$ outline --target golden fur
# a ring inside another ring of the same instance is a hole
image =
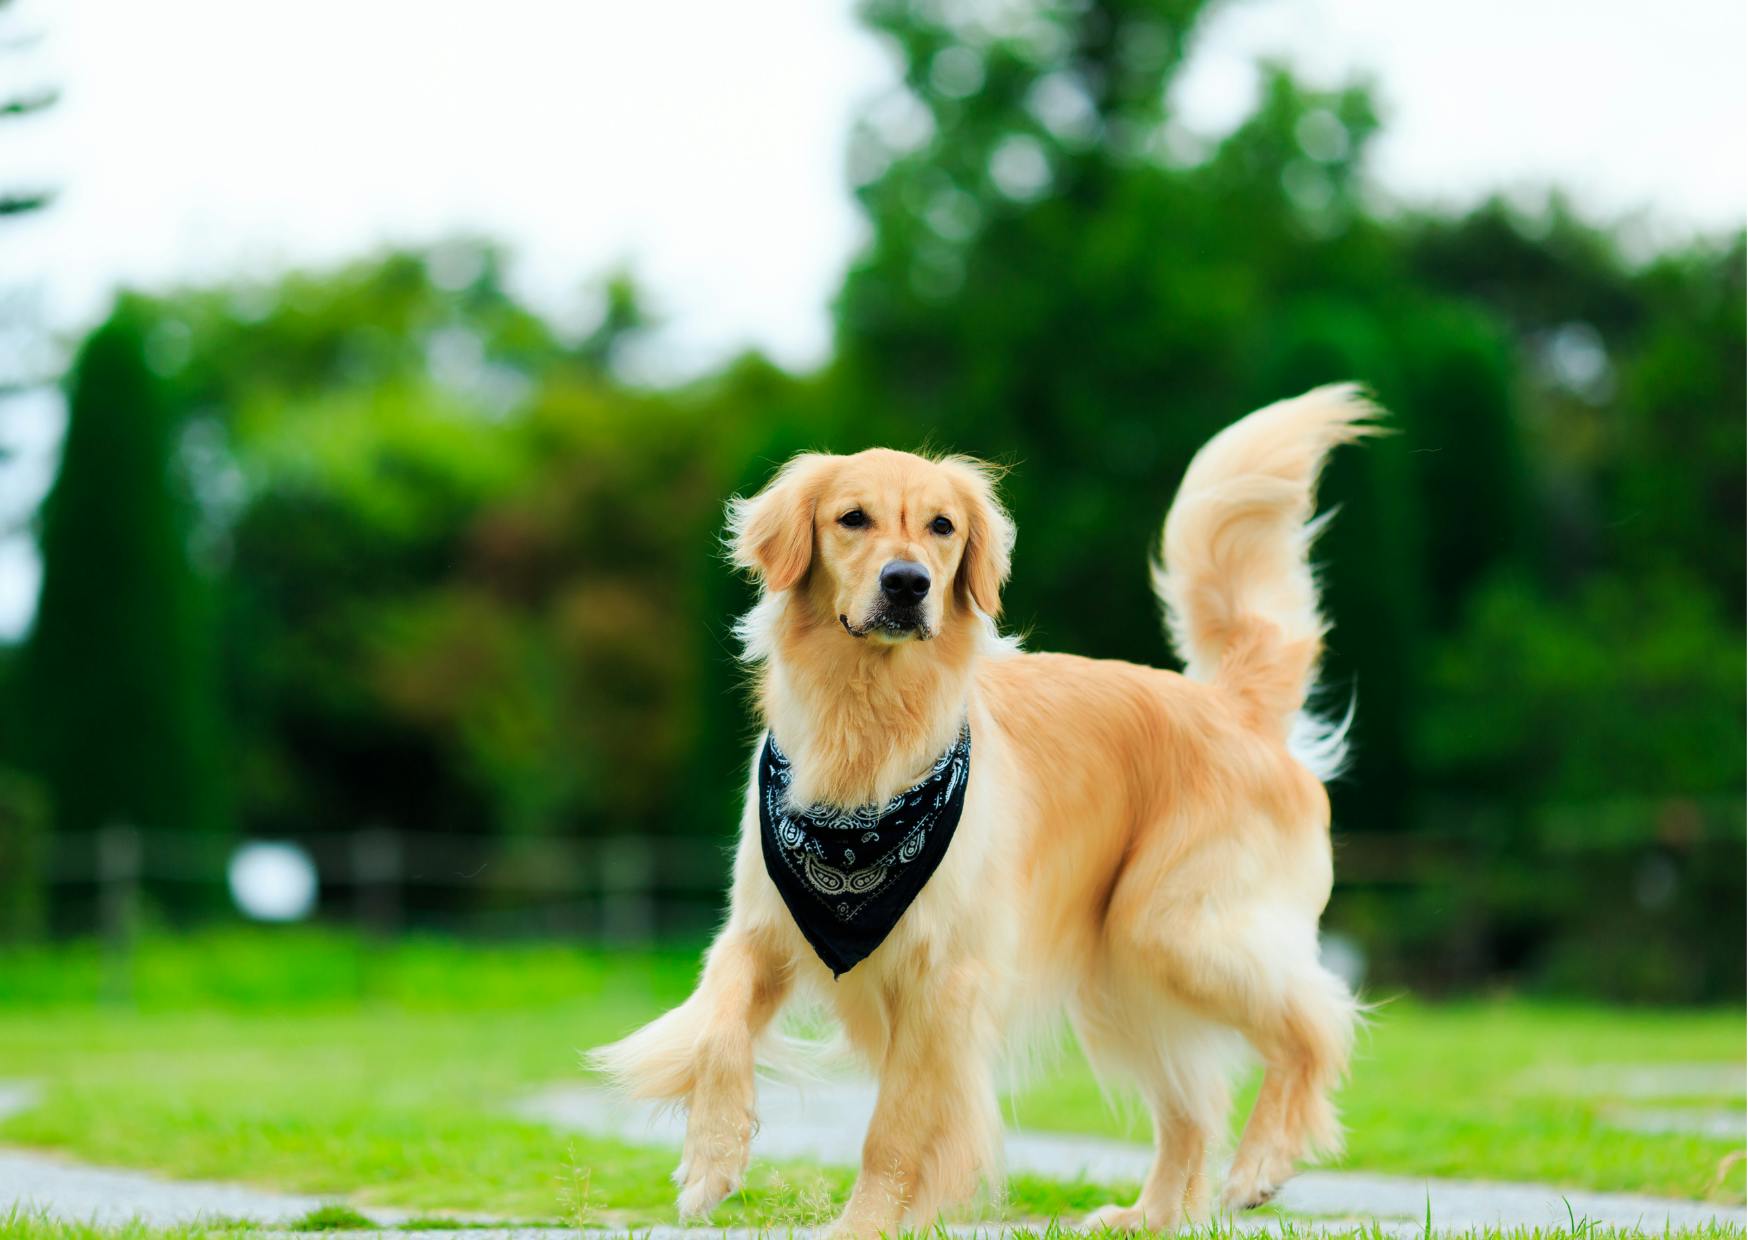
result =
[[[858,1180],[837,1231],[859,1236],[929,1224],[940,1209],[1000,1175],[1000,1124],[993,1064],[1014,1027],[1065,1008],[1094,1065],[1137,1083],[1154,1116],[1157,1158],[1135,1205],[1104,1207],[1090,1221],[1118,1228],[1171,1228],[1209,1213],[1208,1159],[1227,1119],[1231,1054],[1246,1041],[1265,1061],[1265,1080],[1225,1181],[1222,1202],[1233,1209],[1266,1202],[1304,1156],[1335,1147],[1340,1134],[1328,1093],[1345,1068],[1354,1016],[1352,996],[1318,961],[1317,923],[1332,886],[1328,802],[1321,782],[1339,761],[1340,735],[1304,715],[1324,632],[1308,558],[1317,474],[1332,447],[1369,433],[1372,409],[1351,387],[1327,387],[1254,413],[1213,438],[1192,461],[1165,525],[1156,582],[1186,674],[1067,655],[1019,653],[994,632],[1014,534],[986,470],[965,459],[931,460],[891,451],[797,457],[757,496],[731,505],[730,538],[735,560],[763,579],[763,599],[742,623],[765,721],[793,763],[796,802],[878,803],[918,779],[969,716],[975,747],[964,814],[945,860],[881,948],[835,983],[801,937],[764,869],[753,788],[745,801],[729,913],[690,999],[593,1059],[633,1096],[685,1103],[690,1119],[678,1180],[681,1217],[703,1216],[741,1183],[755,1121],[754,1054],[783,1004],[801,990],[825,998],[880,1086]],[[896,557],[926,564],[933,578],[921,635],[856,634],[877,603],[879,568]],[[863,529],[838,522],[851,508],[867,514]],[[927,524],[943,514],[955,528],[943,537]]]

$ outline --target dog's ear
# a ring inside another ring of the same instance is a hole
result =
[[[1001,590],[1009,575],[1015,535],[1014,523],[1000,504],[995,492],[996,469],[979,461],[963,457],[952,457],[940,463],[952,471],[968,516],[967,541],[960,563],[955,583],[956,589],[990,617],[998,617],[1001,607]]]
[[[760,492],[750,498],[736,498],[729,501],[727,541],[733,563],[758,575],[767,591],[778,592],[790,589],[804,578],[812,562],[815,512],[821,491],[835,456],[808,452],[789,460]]]

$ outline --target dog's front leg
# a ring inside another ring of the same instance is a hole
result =
[[[879,1094],[864,1144],[861,1169],[849,1203],[832,1232],[839,1237],[867,1237],[898,1232],[902,1223],[926,1229],[941,1209],[973,1193],[981,1176],[994,1175],[1000,1164],[1000,1118],[991,1068],[997,1038],[981,970],[967,966],[943,971],[901,996],[889,993],[881,1006],[890,1024],[879,1061]]]
[[[694,1051],[694,1079],[688,1102],[688,1124],[681,1162],[674,1175],[679,1188],[678,1209],[681,1219],[703,1218],[740,1185],[750,1158],[750,1142],[757,1122],[753,1047],[781,1005],[791,979],[788,959],[755,933],[738,933],[731,924],[712,948],[694,999],[701,1007],[700,1029]]]
[[[592,1061],[635,1097],[686,1103],[688,1122],[681,1163],[675,1173],[681,1219],[703,1218],[739,1186],[748,1164],[755,1121],[754,1044],[779,1009],[790,982],[791,960],[761,933],[730,922],[710,950],[698,986],[685,1003],[620,1042],[595,1052]]]

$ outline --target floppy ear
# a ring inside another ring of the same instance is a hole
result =
[[[792,458],[756,496],[731,500],[728,509],[728,542],[733,563],[760,576],[766,590],[774,593],[790,589],[806,576],[813,554],[815,510],[830,464],[837,459],[827,454],[808,453]]]
[[[955,584],[957,589],[989,617],[998,617],[1001,609],[1001,590],[1009,576],[1015,533],[1014,524],[996,497],[994,468],[969,458],[953,457],[940,462],[952,471],[968,514],[967,543],[961,559]]]

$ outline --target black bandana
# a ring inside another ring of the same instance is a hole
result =
[[[836,979],[870,954],[886,938],[944,858],[961,815],[968,778],[971,741],[969,724],[921,782],[881,806],[865,805],[846,810],[823,804],[799,811],[789,807],[790,763],[768,734],[759,769],[761,835],[766,868],[804,936]]]

